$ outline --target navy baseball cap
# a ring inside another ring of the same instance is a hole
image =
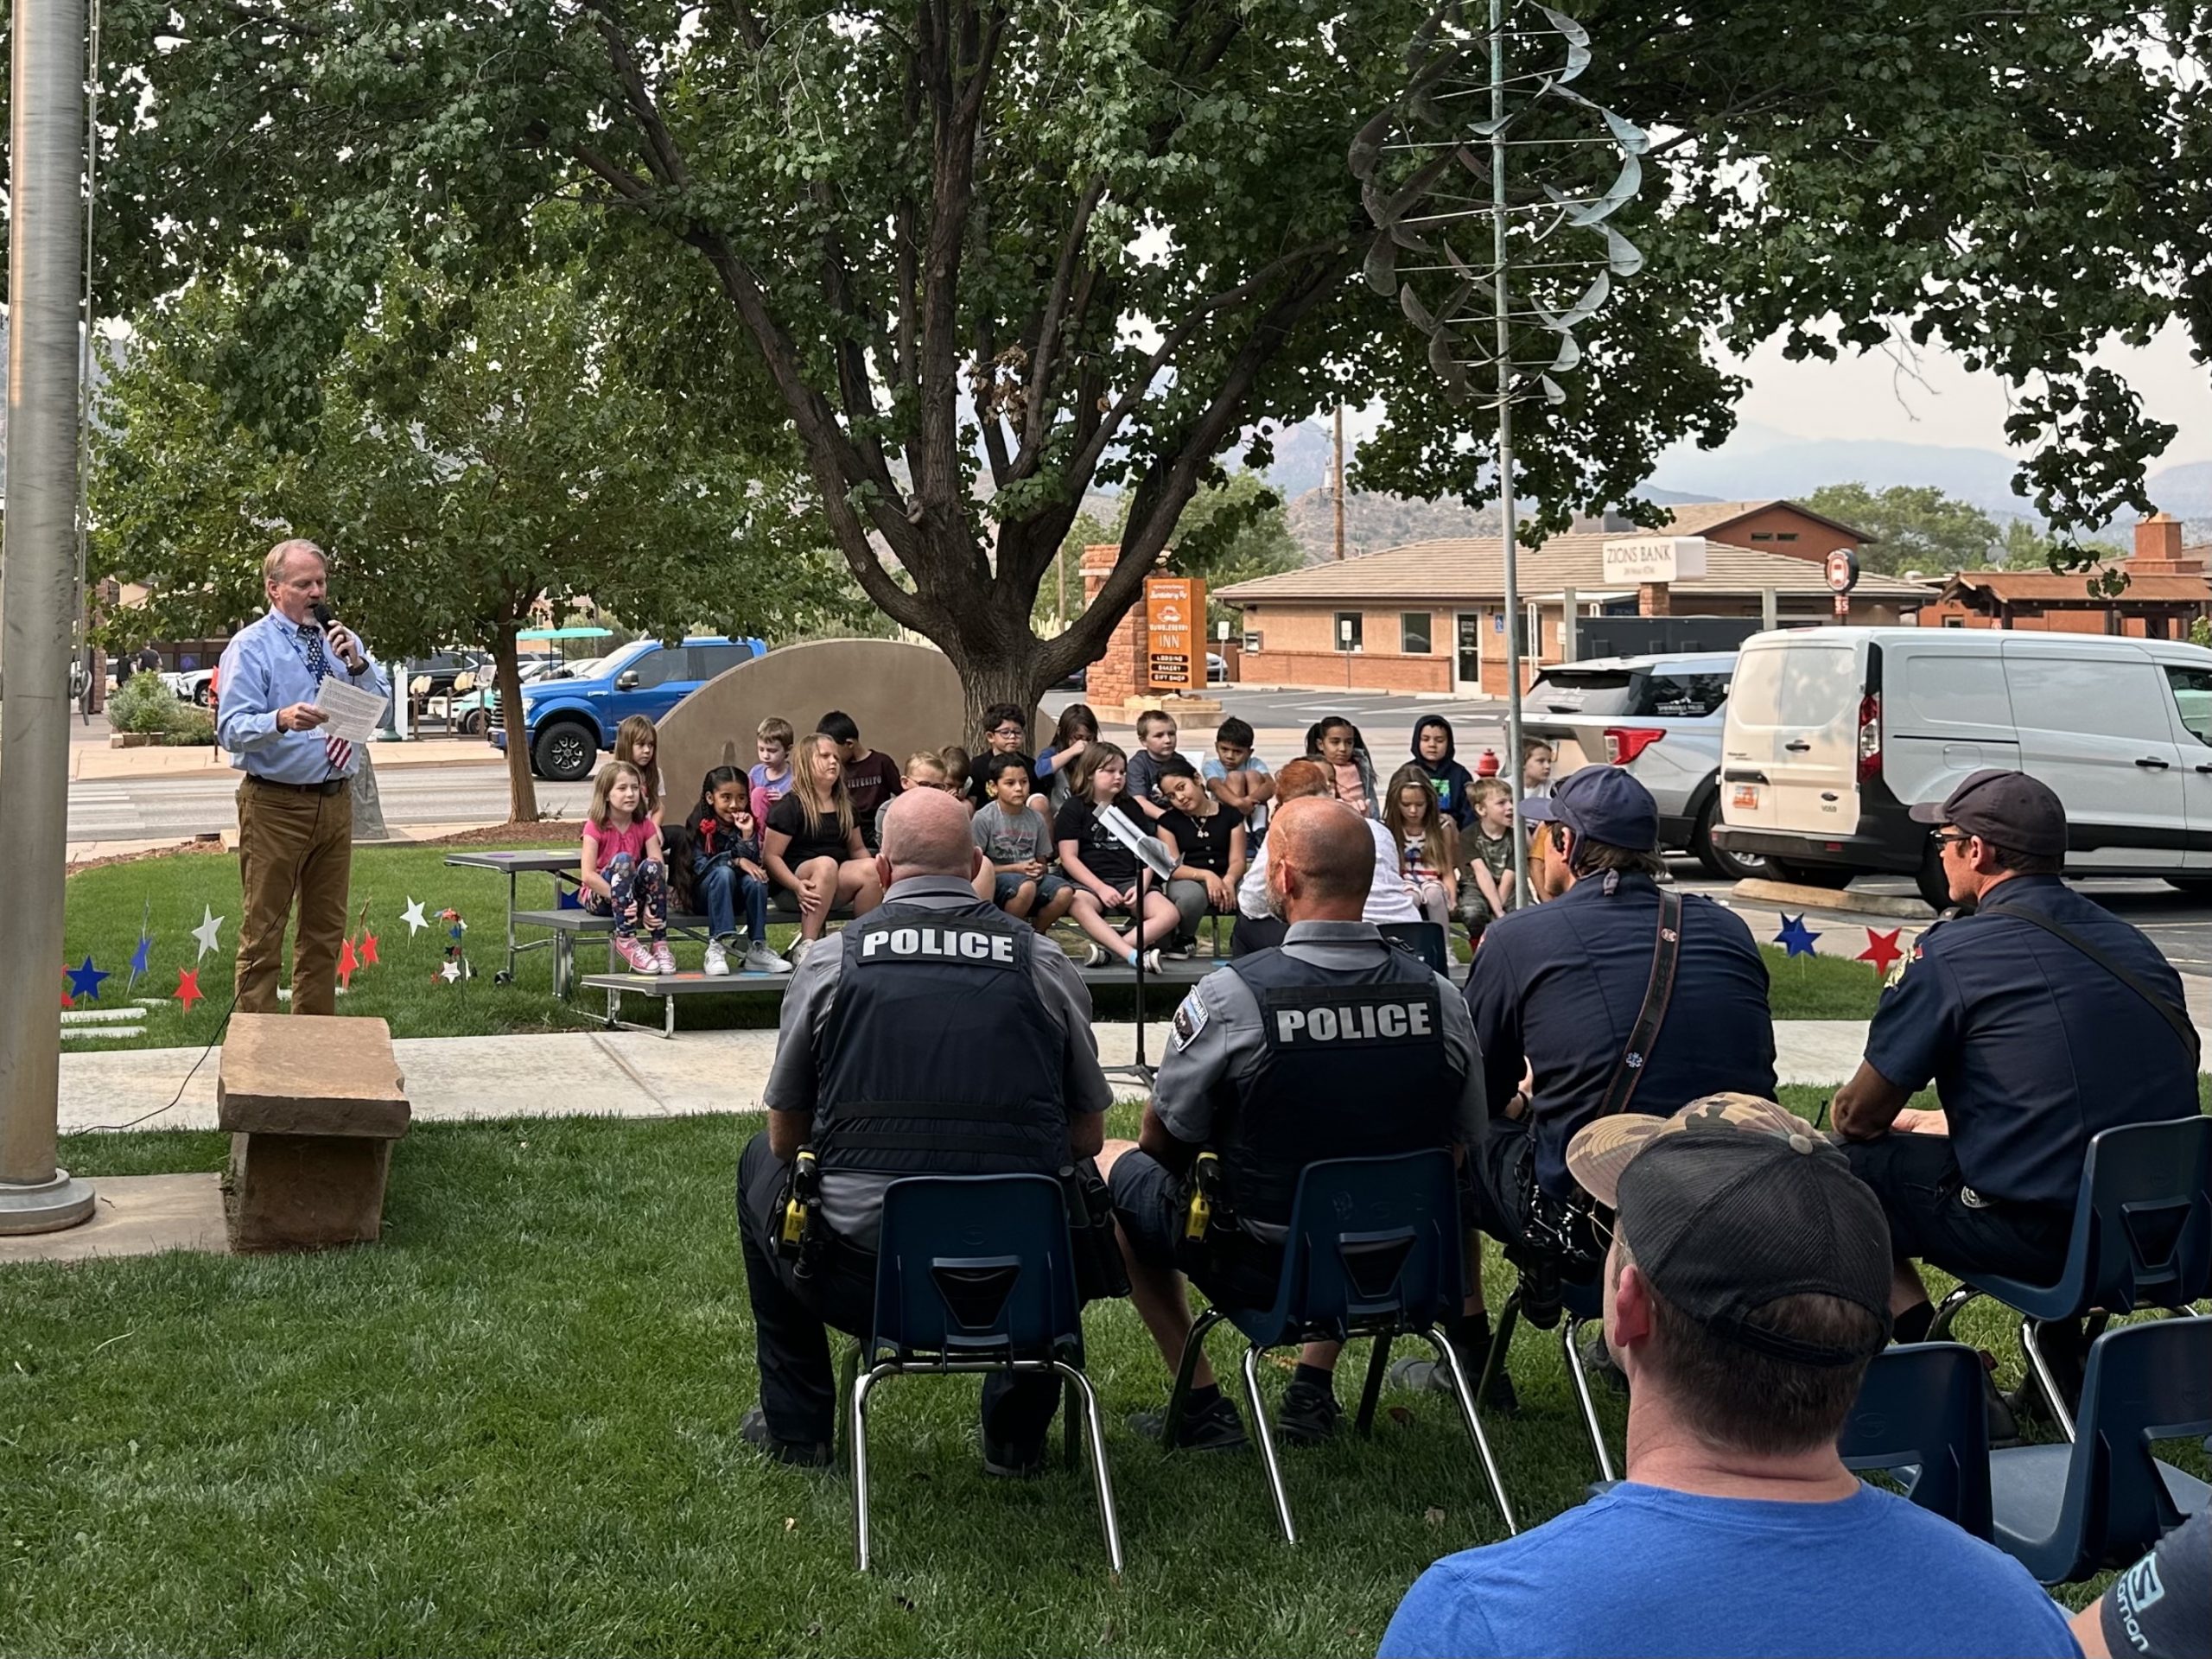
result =
[[[1650,791],[1626,771],[1610,764],[1583,766],[1554,785],[1549,798],[1525,798],[1520,804],[1520,816],[1527,823],[1559,822],[1580,837],[1633,852],[1656,852],[1659,845],[1659,813]]]
[[[1942,803],[1921,803],[1909,808],[1909,817],[1917,822],[1936,825],[1949,824],[2009,851],[2039,857],[2064,856],[2069,846],[2067,818],[2060,798],[2046,785],[2024,772],[1988,767],[1974,772],[1960,783]]]

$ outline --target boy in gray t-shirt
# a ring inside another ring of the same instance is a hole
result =
[[[971,836],[979,851],[997,870],[994,901],[1011,916],[1027,918],[1040,933],[1069,912],[1076,894],[1075,885],[1051,870],[1053,851],[1051,832],[1041,816],[1029,808],[1030,763],[1022,755],[1009,753],[988,757],[989,798],[971,820]]]

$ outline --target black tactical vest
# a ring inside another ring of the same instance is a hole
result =
[[[1031,978],[1033,930],[986,905],[942,910],[893,904],[849,924],[840,935],[843,957],[830,1016],[817,1052],[816,1145],[822,1171],[861,1170],[900,1174],[1052,1173],[1070,1160],[1062,1084],[1062,1036]]]
[[[1373,967],[1351,971],[1318,968],[1276,947],[1239,957],[1229,964],[1258,1001],[1263,1027],[1262,1056],[1247,1077],[1224,1081],[1215,1114],[1213,1145],[1223,1159],[1235,1208],[1241,1220],[1287,1225],[1300,1173],[1307,1163],[1332,1159],[1395,1154],[1450,1143],[1463,1082],[1443,1039],[1440,998],[1435,976],[1422,961],[1395,947],[1377,950]]]

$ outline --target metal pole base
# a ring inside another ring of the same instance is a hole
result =
[[[89,1220],[95,1208],[95,1192],[90,1183],[72,1178],[66,1170],[58,1170],[51,1179],[37,1183],[0,1182],[0,1236],[29,1235],[62,1230]]]

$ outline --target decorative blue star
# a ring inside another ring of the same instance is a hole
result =
[[[130,974],[134,977],[149,972],[149,958],[153,941],[150,936],[142,933],[130,963]]]
[[[1806,928],[1803,913],[1796,917],[1783,916],[1783,927],[1773,941],[1784,946],[1788,957],[1801,954],[1810,956],[1815,954],[1814,941],[1821,935]]]
[[[79,999],[99,1000],[99,985],[110,975],[95,968],[89,953],[79,968],[65,970],[72,986],[72,995]]]

